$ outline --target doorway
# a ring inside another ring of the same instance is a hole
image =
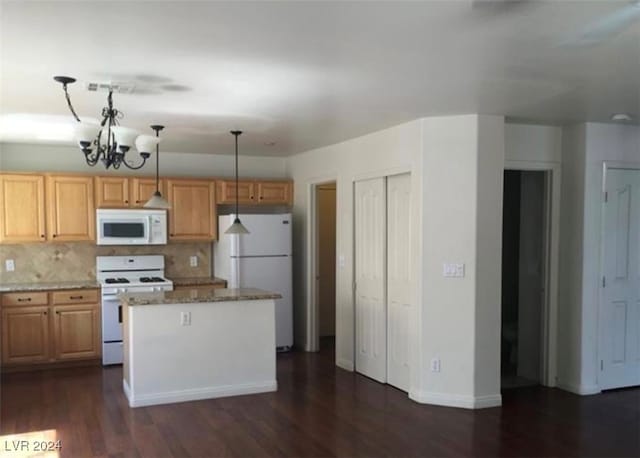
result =
[[[544,369],[546,358],[545,343],[548,302],[549,220],[550,203],[548,172],[507,170],[504,178],[502,277],[501,354],[501,385],[503,389],[544,384]]]
[[[324,350],[335,347],[336,311],[336,181],[317,185],[315,189],[317,237],[316,250],[316,281],[318,320],[319,350]]]

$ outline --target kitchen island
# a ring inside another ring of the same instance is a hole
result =
[[[257,289],[232,289],[212,288],[154,293],[124,294],[119,297],[122,305],[124,357],[123,366],[123,387],[130,406],[134,407],[265,392],[276,391],[275,301],[281,295]]]

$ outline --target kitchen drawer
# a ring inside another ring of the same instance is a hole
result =
[[[99,301],[98,290],[94,289],[88,290],[69,290],[52,292],[52,305],[65,304],[70,304],[81,303],[85,304],[90,303],[98,303]]]
[[[48,303],[47,292],[20,292],[18,293],[6,293],[2,295],[2,306],[11,306],[26,305],[30,306],[37,305],[45,305]]]

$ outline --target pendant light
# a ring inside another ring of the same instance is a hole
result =
[[[144,205],[145,208],[166,209],[170,209],[171,207],[169,203],[161,194],[159,187],[159,144],[161,140],[159,137],[159,132],[163,130],[165,126],[159,125],[152,125],[151,128],[155,131],[156,135],[155,137],[151,137],[155,140],[156,152],[156,190],[152,196]]]
[[[239,200],[238,191],[239,186],[238,183],[238,136],[242,134],[242,131],[235,130],[230,132],[235,138],[235,218],[233,223],[225,232],[225,234],[248,234],[249,232],[246,228],[241,222],[239,216],[238,209],[239,205],[238,204]]]

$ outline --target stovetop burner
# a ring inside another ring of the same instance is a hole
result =
[[[165,282],[166,280],[160,277],[141,277],[140,280],[140,282],[145,283],[156,283]]]
[[[110,284],[118,284],[129,283],[129,280],[125,278],[107,278],[106,280],[105,278],[105,283]]]

